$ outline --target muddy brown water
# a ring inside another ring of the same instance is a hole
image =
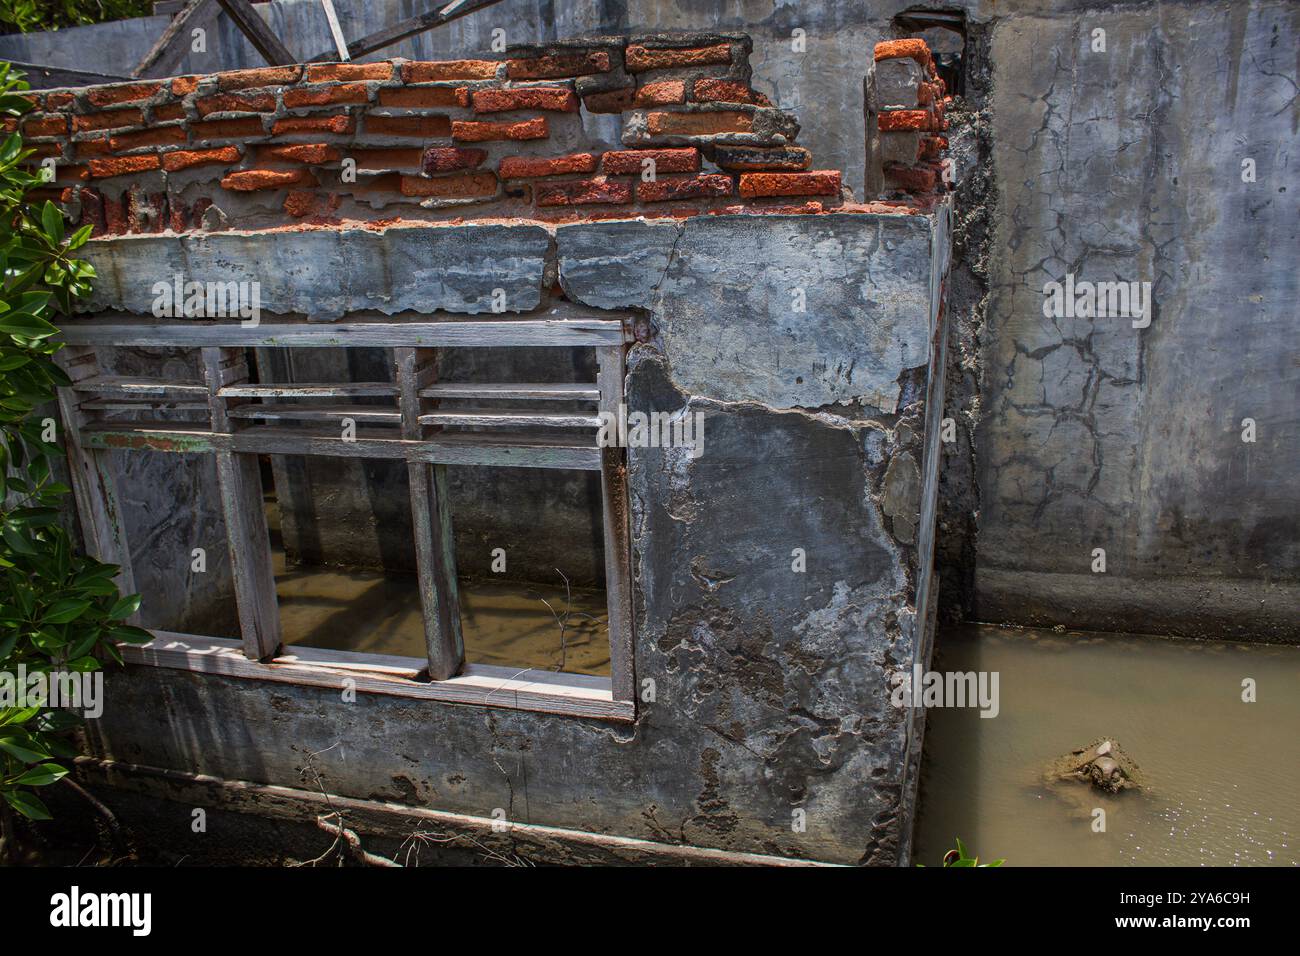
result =
[[[982,719],[976,709],[931,709],[928,714],[914,861],[935,866],[958,837],[983,859],[1003,856],[1009,865],[1243,865],[1300,866],[1300,648],[1174,641],[1156,638],[968,627],[940,632],[933,671],[998,671],[1001,713]],[[1113,736],[1138,763],[1148,783],[1148,792],[1108,795],[1072,781],[1049,787],[1040,776],[1045,763],[1102,736]],[[1242,702],[1243,679],[1255,681],[1257,701]],[[1105,809],[1105,832],[1093,832],[1095,808]]]
[[[562,583],[553,586],[463,579],[459,582],[462,634],[467,662],[607,676],[610,670],[605,591],[573,589],[569,601]],[[426,648],[416,575],[315,567],[285,569],[283,552],[276,548],[273,557],[282,628],[288,644],[424,659]],[[561,616],[570,611],[562,643],[559,623],[544,601]]]

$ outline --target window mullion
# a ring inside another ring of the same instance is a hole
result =
[[[430,676],[431,680],[444,680],[460,672],[464,659],[452,518],[446,467],[408,459],[408,471],[418,572]],[[420,390],[432,384],[436,376],[436,349],[397,346],[393,351],[403,440],[421,440],[425,435],[419,417],[433,401],[420,397]]]
[[[612,697],[617,701],[633,701],[634,695],[633,620],[631,602],[631,560],[629,532],[629,515],[624,450],[615,446],[601,448],[602,508],[606,590],[608,607]],[[600,411],[618,417],[624,394],[624,351],[622,345],[596,348],[598,367],[597,383],[600,393]]]
[[[109,452],[85,447],[82,442],[81,431],[90,421],[90,416],[80,408],[80,397],[73,388],[60,387],[58,391],[70,477],[79,514],[85,548],[88,554],[102,562],[119,566],[116,581],[121,592],[128,595],[136,591],[123,515],[119,503]],[[59,364],[74,384],[100,375],[95,347],[66,345],[56,354]],[[139,624],[138,612],[128,621]]]
[[[218,480],[244,652],[249,659],[264,660],[277,655],[283,640],[257,454],[234,452],[225,447],[215,450]],[[241,348],[205,347],[201,349],[205,381],[208,387],[211,428],[215,433],[229,433],[231,429],[226,399],[220,392],[224,386],[247,381],[248,373]]]

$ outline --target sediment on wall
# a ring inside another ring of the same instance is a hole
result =
[[[54,183],[40,194],[63,204],[72,220],[93,226],[95,235],[269,227],[291,223],[391,222],[396,219],[521,218],[556,221],[641,216],[685,217],[702,213],[860,211],[908,213],[929,208],[908,192],[922,191],[925,167],[891,173],[901,189],[891,200],[859,205],[844,191],[839,170],[816,169],[810,150],[796,144],[800,124],[751,87],[750,38],[742,34],[654,35],[564,41],[509,49],[504,60],[403,61],[293,65],[26,94],[37,110],[7,125],[22,131],[36,165],[53,161]]]

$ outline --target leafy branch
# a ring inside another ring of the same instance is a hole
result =
[[[113,579],[120,569],[76,552],[61,519],[62,503],[71,488],[55,479],[54,462],[64,454],[57,442],[57,424],[52,416],[38,417],[38,411],[56,398],[55,388],[72,384],[53,358],[61,345],[51,339],[59,331],[51,320],[58,314],[71,314],[73,300],[88,293],[95,270],[72,254],[90,238],[90,226],[66,235],[62,212],[49,200],[39,207],[27,200],[29,192],[47,183],[47,174],[29,172],[21,165],[32,153],[14,133],[0,143],[0,799],[5,832],[12,833],[11,810],[35,820],[49,819],[49,811],[34,791],[64,778],[68,769],[58,761],[77,756],[66,735],[80,720],[74,713],[27,699],[27,682],[19,683],[18,675],[80,674],[99,670],[101,656],[121,662],[117,642],[139,643],[151,639],[149,632],[127,623],[140,606],[140,595],[121,596]],[[0,63],[0,116],[18,117],[32,108],[21,74]]]

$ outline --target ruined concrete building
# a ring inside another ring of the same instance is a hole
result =
[[[926,710],[899,704],[898,689],[929,666],[939,618],[1294,641],[1295,514],[1275,495],[1249,499],[1242,463],[1173,465],[1154,450],[1215,425],[1234,454],[1236,421],[1273,413],[1224,400],[1222,384],[1247,374],[1218,351],[1237,333],[1206,318],[1215,371],[1197,375],[1168,310],[1195,310],[1171,276],[1223,292],[1227,279],[1192,246],[1295,249],[1294,221],[1273,205],[1247,242],[1238,219],[1199,220],[1188,179],[1202,175],[1202,147],[1236,170],[1227,135],[1192,132],[1193,73],[1167,69],[1113,109],[1162,130],[1158,156],[1086,144],[1100,93],[1043,36],[1069,51],[1084,31],[1076,15],[996,12],[957,12],[811,13],[828,66],[795,81],[784,13],[749,32],[649,32],[616,23],[490,54],[259,67],[32,92],[36,110],[14,123],[55,177],[43,194],[95,233],[85,252],[99,279],[64,334],[62,406],[80,529],[90,552],[122,567],[122,591],[144,594],[139,623],[157,636],[107,675],[112,704],[90,728],[79,777],[173,855],[275,863],[319,854],[326,796],[370,850],[389,855],[423,832],[423,862],[478,860],[487,852],[538,862],[909,864]],[[1042,319],[1042,280],[1109,280],[1120,256],[1139,262],[1132,325]],[[1267,39],[1286,6],[1252,2],[1249,23],[1211,3],[1152,47],[1175,62],[1210,62],[1202,35]],[[1276,305],[1295,282],[1242,269],[1232,308],[1254,309],[1272,347],[1255,350],[1264,395],[1286,380]],[[1146,30],[1126,9],[1097,14],[1115,52],[1106,75],[1132,73]],[[1211,520],[1210,486],[1251,500],[1240,528]],[[1089,195],[1146,211],[1107,230]],[[1272,103],[1263,73],[1240,79],[1243,111]],[[1254,464],[1256,479],[1283,486],[1284,456]],[[188,823],[196,805],[221,822],[196,839]],[[993,63],[1022,83],[992,85]],[[1088,566],[1104,544],[1110,574]]]
[[[941,175],[944,87],[923,40],[882,43],[873,142],[883,183],[876,200],[858,204],[798,141],[799,121],[752,88],[748,35],[652,34],[513,48],[503,60],[310,64],[44,92],[22,128],[58,171],[50,195],[95,232],[87,253],[99,276],[85,317],[66,326],[64,415],[75,429],[72,470],[86,543],[145,596],[141,621],[158,635],[111,678],[117,702],[93,730],[91,774],[185,814],[190,794],[246,814],[311,821],[321,804],[300,773],[312,753],[329,790],[389,837],[420,823],[480,837],[500,818],[531,851],[562,859],[779,860],[890,864],[907,860],[922,722],[889,702],[890,674],[927,663],[935,612],[932,567],[950,215]],[[511,580],[603,585],[604,673],[560,673],[527,656],[485,656],[463,634],[459,575],[490,575],[496,554]],[[272,519],[289,562],[414,572],[422,638],[417,657],[373,652],[365,618],[351,620],[346,640],[323,648],[281,619],[260,458],[276,491]],[[590,117],[607,117],[615,149],[588,133]],[[592,441],[604,413],[621,441]]]

